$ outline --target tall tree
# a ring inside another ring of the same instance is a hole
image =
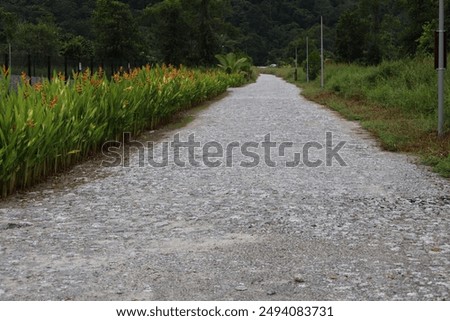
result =
[[[116,0],[97,0],[96,7],[93,13],[92,19],[93,19],[94,32],[96,36],[96,42],[95,44],[97,56],[104,58],[125,59],[130,59],[138,55],[137,49],[136,45],[138,41],[138,34],[137,27],[129,6],[126,4]]]
[[[215,59],[214,55],[219,51],[218,47],[218,43],[217,37],[213,29],[213,23],[211,15],[211,0],[200,0],[199,7],[199,40],[199,62],[202,64],[210,65],[214,63]]]
[[[59,29],[54,23],[42,21],[38,23],[27,23],[19,24],[15,41],[18,49],[34,55],[53,55],[58,53],[61,45],[59,39]]]
[[[408,14],[409,19],[404,31],[403,43],[407,52],[412,55],[416,53],[418,46],[418,39],[422,36],[423,30],[423,26],[435,19],[438,14],[438,6],[439,2],[434,0],[405,0],[405,8]]]
[[[364,56],[364,52],[366,43],[367,25],[361,18],[356,10],[345,12],[340,18],[337,27],[337,31],[336,50],[339,58],[346,62],[353,62],[357,60],[362,60]]]
[[[16,33],[17,23],[17,19],[16,15],[12,13],[7,11],[1,7],[0,8],[0,50],[6,51],[10,51],[13,39]]]
[[[189,29],[189,25],[187,24],[182,2],[179,0],[165,0],[153,6],[146,7],[146,16],[152,30],[154,30],[156,45],[159,49],[160,57],[164,62],[176,65],[184,63],[188,53],[187,44],[190,38]]]

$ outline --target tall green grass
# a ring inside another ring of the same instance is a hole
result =
[[[433,166],[435,170],[445,176],[450,178],[450,82],[447,76],[446,89],[446,135],[442,140],[436,136],[438,119],[437,108],[437,76],[432,58],[415,58],[389,62],[384,62],[377,66],[365,66],[349,64],[327,64],[325,72],[325,89],[320,89],[320,78],[308,84],[305,83],[306,76],[300,72],[298,85],[304,89],[303,93],[306,97],[333,108],[349,119],[360,121],[362,125],[380,139],[381,143],[387,150],[413,153],[420,156],[425,163]],[[268,71],[293,82],[293,68],[268,70]]]
[[[56,75],[52,81],[46,81],[30,86],[25,74],[17,90],[10,90],[8,71],[4,70],[0,75],[0,197],[4,197],[19,189],[26,188],[48,176],[66,169],[97,151],[103,142],[113,139],[119,139],[123,132],[139,133],[146,129],[152,129],[179,111],[198,104],[222,93],[229,87],[242,85],[245,81],[243,75],[233,74],[229,75],[219,71],[203,71],[163,66],[161,67],[136,69],[129,73],[120,71],[110,81],[100,73],[92,74],[88,71],[82,74],[75,74],[72,81],[66,82],[61,75]]]

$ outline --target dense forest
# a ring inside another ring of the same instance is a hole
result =
[[[437,26],[438,1],[426,0],[223,0],[122,0],[0,0],[0,51],[6,53],[11,45],[12,51],[36,55],[58,55],[79,58],[88,57],[124,59],[153,63],[165,62],[173,64],[200,65],[216,64],[214,57],[216,53],[237,52],[250,56],[256,65],[291,63],[298,46],[301,61],[305,56],[305,39],[309,36],[312,53],[317,53],[320,33],[320,17],[323,16],[325,27],[325,46],[327,58],[339,61],[367,64],[376,64],[383,60],[393,60],[407,55],[428,54],[432,52],[434,43],[433,34]]]

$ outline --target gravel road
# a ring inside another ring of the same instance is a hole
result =
[[[450,300],[450,182],[432,173],[408,156],[382,151],[374,140],[356,123],[343,120],[336,114],[301,97],[297,88],[273,76],[262,75],[256,83],[230,91],[228,95],[199,113],[194,121],[182,129],[157,133],[160,142],[170,142],[177,132],[183,140],[193,133],[200,143],[215,141],[225,146],[231,142],[262,142],[268,133],[276,143],[293,142],[293,151],[301,151],[310,141],[311,160],[326,160],[325,149],[319,150],[319,144],[325,146],[326,132],[333,133],[333,146],[346,142],[339,154],[346,166],[333,159],[333,165],[287,167],[288,155],[278,155],[278,149],[271,150],[276,166],[260,165],[250,168],[240,166],[239,162],[250,158],[238,153],[223,160],[235,165],[212,168],[205,165],[180,167],[171,162],[167,167],[138,166],[138,153],[131,155],[130,167],[103,168],[98,159],[84,163],[62,177],[52,179],[30,191],[0,202],[0,300]],[[158,144],[154,149],[156,159],[164,145]],[[264,148],[253,149],[263,157]],[[153,137],[149,134],[140,138],[142,142]],[[195,155],[202,156],[202,150],[195,149]],[[180,157],[188,157],[184,149]]]

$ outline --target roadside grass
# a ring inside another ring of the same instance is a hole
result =
[[[299,68],[298,81],[294,83],[294,68],[263,69],[261,73],[268,73],[276,75],[302,88],[302,95],[311,100],[327,106],[338,112],[347,119],[360,122],[363,127],[377,137],[382,147],[389,151],[410,153],[420,157],[423,164],[432,166],[434,171],[445,177],[450,177],[450,82],[446,81],[446,133],[443,138],[437,138],[437,75],[433,68],[433,61],[429,58],[417,58],[391,62],[385,62],[378,66],[368,67],[356,65],[334,64],[327,64],[325,74],[325,89],[320,89],[320,78],[306,84],[306,74]]]

